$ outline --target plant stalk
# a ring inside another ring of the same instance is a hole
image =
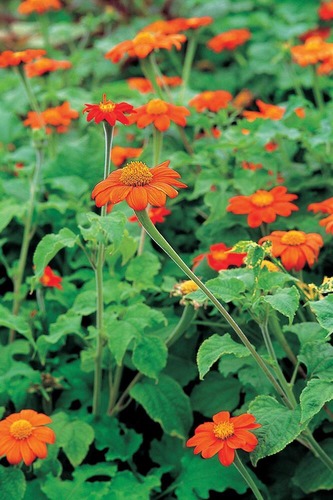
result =
[[[236,468],[252,491],[254,495],[257,500],[264,500],[264,499],[260,492],[258,488],[248,471],[239,458],[236,451],[235,456],[235,458],[233,463]]]

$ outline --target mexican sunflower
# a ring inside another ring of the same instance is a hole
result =
[[[230,417],[230,413],[226,411],[222,411],[213,416],[213,421],[204,423],[198,426],[195,430],[195,435],[186,442],[187,447],[194,447],[194,454],[201,453],[203,458],[210,458],[217,454],[222,465],[229,466],[233,463],[236,449],[241,449],[248,452],[252,452],[258,443],[257,437],[250,431],[257,428],[261,427],[261,424],[256,423],[253,415],[247,413],[234,417]]]
[[[189,101],[189,105],[195,108],[199,112],[206,110],[217,112],[221,109],[225,109],[233,98],[231,93],[227,91],[223,90],[218,90],[216,91],[205,91],[199,94]]]
[[[5,455],[9,463],[13,465],[17,465],[23,460],[28,467],[37,458],[43,459],[47,457],[47,450],[46,443],[52,444],[56,441],[54,431],[44,425],[53,422],[50,418],[42,413],[38,413],[34,410],[26,409],[16,413],[12,414],[0,422],[0,456]]]
[[[207,47],[214,51],[218,53],[224,50],[233,50],[237,47],[244,44],[248,40],[251,38],[251,32],[247,29],[233,29],[228,31],[227,31],[217,35],[208,41]]]
[[[136,123],[139,128],[144,128],[151,124],[153,124],[159,131],[164,132],[169,128],[172,121],[179,125],[184,127],[186,124],[186,116],[190,115],[189,110],[183,106],[176,106],[158,98],[150,100],[147,104],[135,109],[135,113],[130,116],[130,123]]]
[[[202,260],[206,258],[209,266],[214,270],[218,271],[229,268],[231,266],[235,266],[240,267],[244,262],[245,256],[246,258],[246,253],[240,253],[232,252],[232,247],[228,247],[223,243],[219,243],[209,246],[209,252],[201,254],[197,256],[193,259],[193,268],[197,267]]]
[[[125,102],[118,103],[118,104],[106,99],[106,94],[103,94],[103,100],[98,104],[85,104],[85,108],[83,109],[83,113],[87,113],[87,122],[94,120],[97,125],[103,120],[108,122],[110,126],[114,126],[117,120],[124,125],[128,125],[129,123],[128,117],[124,115],[133,112],[133,106]]]
[[[63,288],[61,284],[62,280],[62,278],[56,275],[53,271],[50,266],[47,266],[44,270],[44,272],[41,278],[40,277],[40,282],[43,286],[48,287],[53,287],[61,290]]]
[[[150,219],[153,224],[165,222],[165,218],[166,216],[171,214],[171,211],[164,207],[156,207],[158,208],[151,207],[148,211],[148,215]],[[138,219],[136,215],[134,215],[128,218],[129,222],[138,222]]]
[[[302,231],[294,230],[288,231],[274,231],[269,235],[264,237],[259,240],[259,245],[266,241],[272,242],[272,255],[275,257],[280,258],[282,263],[286,270],[292,270],[299,271],[307,264],[311,267],[318,258],[320,249],[323,245],[323,240],[320,234],[314,233],[306,233]]]
[[[248,214],[247,220],[249,227],[253,228],[258,227],[264,222],[267,223],[271,223],[275,221],[277,215],[288,217],[293,211],[297,211],[298,207],[290,202],[298,198],[298,195],[287,193],[287,188],[283,186],[278,186],[269,191],[263,190],[257,190],[254,194],[247,196],[242,195],[233,197],[229,200],[229,204],[226,210],[235,214]]]
[[[186,36],[181,34],[175,34],[165,35],[159,32],[139,32],[133,40],[127,40],[118,44],[105,54],[105,58],[111,60],[112,63],[118,63],[126,53],[130,57],[145,58],[152,52],[161,49],[171,50],[174,46],[177,50],[181,50],[182,43],[186,41]]]
[[[257,118],[264,119],[279,120],[283,118],[285,112],[285,108],[279,106],[266,103],[258,99],[255,104],[259,107],[259,111],[249,111],[245,110],[243,113],[244,118],[245,118],[250,122],[254,122]]]
[[[62,8],[62,3],[58,0],[25,0],[18,6],[18,13],[25,15],[29,15],[34,12],[41,14],[50,10],[58,10]]]
[[[127,147],[115,146],[112,148],[111,155],[111,160],[114,165],[118,167],[122,165],[127,159],[132,158],[137,158],[142,154],[143,150],[143,148],[137,148]]]
[[[97,207],[101,207],[108,203],[116,204],[124,200],[136,211],[144,210],[149,204],[158,207],[164,206],[166,202],[166,197],[175,198],[178,194],[175,188],[183,188],[188,187],[176,179],[180,178],[179,173],[169,168],[170,161],[166,161],[151,169],[144,163],[140,161],[132,161],[122,168],[112,172],[107,178],[96,185],[92,193],[92,197],[95,201]]]
[[[315,37],[308,38],[303,45],[291,47],[291,52],[292,58],[295,62],[301,66],[313,65],[323,61],[333,56],[333,44],[324,41],[322,37],[318,36],[313,36]]]
[[[77,119],[79,115],[77,111],[70,108],[70,103],[66,101],[62,105],[50,108],[48,108],[41,113],[40,114],[34,111],[29,111],[27,117],[24,121],[23,124],[32,128],[33,129],[40,129],[46,126],[46,132],[51,134],[52,130],[48,125],[54,126],[57,133],[63,133],[67,132],[67,131],[72,119]]]
[[[5,52],[0,53],[0,68],[3,68],[13,66],[18,66],[21,64],[30,62],[34,59],[38,58],[46,54],[46,51],[42,49],[29,49],[15,52],[9,50],[3,51]]]
[[[298,38],[303,42],[312,37],[315,36],[321,37],[322,39],[326,39],[330,37],[330,31],[331,31],[329,27],[319,27],[317,28],[311,29],[300,35]]]
[[[177,34],[183,29],[183,19],[181,18],[169,19],[171,20],[160,19],[153,22],[141,29],[140,33],[145,32],[155,33],[159,33],[164,35]]]
[[[308,206],[308,210],[317,213],[319,212],[332,214],[333,212],[333,197],[331,197],[321,202],[313,203]]]
[[[333,214],[330,214],[329,216],[319,221],[320,226],[325,227],[326,232],[329,233],[333,234]]]
[[[146,93],[153,92],[153,87],[151,83],[148,79],[141,77],[132,77],[127,79],[127,83],[131,89],[139,90],[142,93]],[[182,79],[177,76],[161,76],[156,79],[157,84],[161,87],[165,86],[172,87],[178,86],[182,84]]]
[[[329,1],[327,2],[323,2],[320,6],[318,12],[319,18],[325,21],[329,21],[329,20],[333,19],[333,1]]]
[[[30,62],[25,65],[25,70],[26,74],[29,78],[42,75],[59,70],[67,69],[71,68],[72,64],[68,61],[63,60],[63,61],[54,60],[49,58],[41,58],[37,60]]]

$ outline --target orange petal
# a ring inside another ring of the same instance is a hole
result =
[[[218,423],[226,421],[229,421],[230,417],[230,413],[227,411],[223,411],[214,415],[213,418],[214,423]]]
[[[10,464],[15,465],[20,463],[22,459],[22,455],[20,450],[20,446],[18,442],[16,442],[7,453],[7,459]]]
[[[235,453],[234,449],[228,447],[228,445],[225,446],[219,451],[218,456],[219,459],[223,466],[230,466],[233,462],[234,461]]]
[[[31,464],[34,460],[36,457],[36,456],[28,445],[27,440],[21,440],[19,445],[20,447],[20,452],[22,456],[24,462],[27,466]]]
[[[32,435],[39,440],[47,443],[52,444],[55,442],[55,434],[53,430],[48,427],[39,427],[35,429],[34,428]]]
[[[39,458],[46,458],[47,454],[47,448],[44,442],[40,441],[33,435],[31,435],[27,440],[27,442],[33,453]]]
[[[145,187],[137,186],[138,187],[133,187],[130,192],[126,197],[126,201],[130,207],[137,211],[143,210],[147,207],[148,203],[148,195],[146,190]]]

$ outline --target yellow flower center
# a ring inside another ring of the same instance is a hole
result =
[[[113,101],[109,100],[106,99],[106,94],[103,94],[103,100],[99,105],[100,110],[104,112],[112,112],[114,109],[116,105]]]
[[[262,207],[269,206],[274,200],[274,198],[272,194],[264,190],[259,190],[259,191],[251,196],[251,199],[252,203],[258,207]]]
[[[164,114],[168,111],[168,107],[166,103],[163,100],[159,99],[152,99],[147,105],[146,110],[148,114]]]
[[[28,438],[32,433],[33,427],[30,422],[24,419],[20,419],[20,420],[14,422],[10,427],[9,431],[12,437],[13,437],[18,440],[22,440]]]
[[[214,98],[215,93],[211,91],[207,91],[203,93],[202,97],[205,101],[209,101]]]
[[[271,272],[275,272],[279,271],[278,265],[277,267],[273,262],[272,264],[272,262],[265,259],[261,262],[260,268],[266,268],[267,270]]]
[[[228,421],[224,421],[214,425],[213,432],[216,437],[220,439],[226,439],[230,437],[234,434],[234,424]]]
[[[226,251],[213,251],[212,253],[212,257],[216,260],[223,261],[227,259],[228,257],[228,253],[227,255]]]
[[[138,161],[132,161],[126,165],[123,169],[120,177],[120,181],[124,184],[128,186],[143,186],[149,184],[153,177],[153,176],[148,167],[145,163]]]
[[[302,232],[294,230],[292,230],[283,235],[280,241],[284,244],[293,246],[297,246],[305,243],[306,241],[306,236]]]
[[[133,40],[133,44],[135,45],[148,44],[152,44],[155,42],[155,38],[153,34],[148,32],[141,32],[143,33],[139,33]]]
[[[187,280],[180,284],[179,287],[180,290],[183,295],[186,295],[197,290],[199,288],[197,284],[191,280]]]

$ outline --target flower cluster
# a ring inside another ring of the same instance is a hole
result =
[[[231,51],[242,45],[251,38],[251,32],[247,29],[234,29],[222,33],[217,35],[208,41],[207,46],[213,51],[218,53],[227,50]]]
[[[25,70],[26,74],[29,78],[42,75],[59,70],[68,69],[72,67],[71,61],[60,60],[62,61],[55,60],[48,58],[41,58],[34,61],[32,61],[25,65]]]
[[[23,121],[24,125],[30,127],[34,130],[41,129],[45,127],[45,129],[48,134],[52,132],[52,130],[56,130],[57,133],[66,133],[72,120],[78,118],[79,114],[77,111],[70,108],[70,104],[66,100],[62,105],[54,107],[49,108],[44,111],[40,113],[33,111],[28,112],[27,118]]]
[[[304,44],[295,46],[291,48],[292,59],[301,66],[315,65],[320,63],[316,70],[320,74],[326,74],[333,70],[333,43],[328,43],[320,36],[313,36],[306,39]]]
[[[39,58],[45,55],[46,51],[43,49],[27,49],[23,51],[16,51],[7,50],[1,53],[0,54],[0,68],[4,68],[8,67],[17,66],[27,63],[29,63],[35,59]]]

